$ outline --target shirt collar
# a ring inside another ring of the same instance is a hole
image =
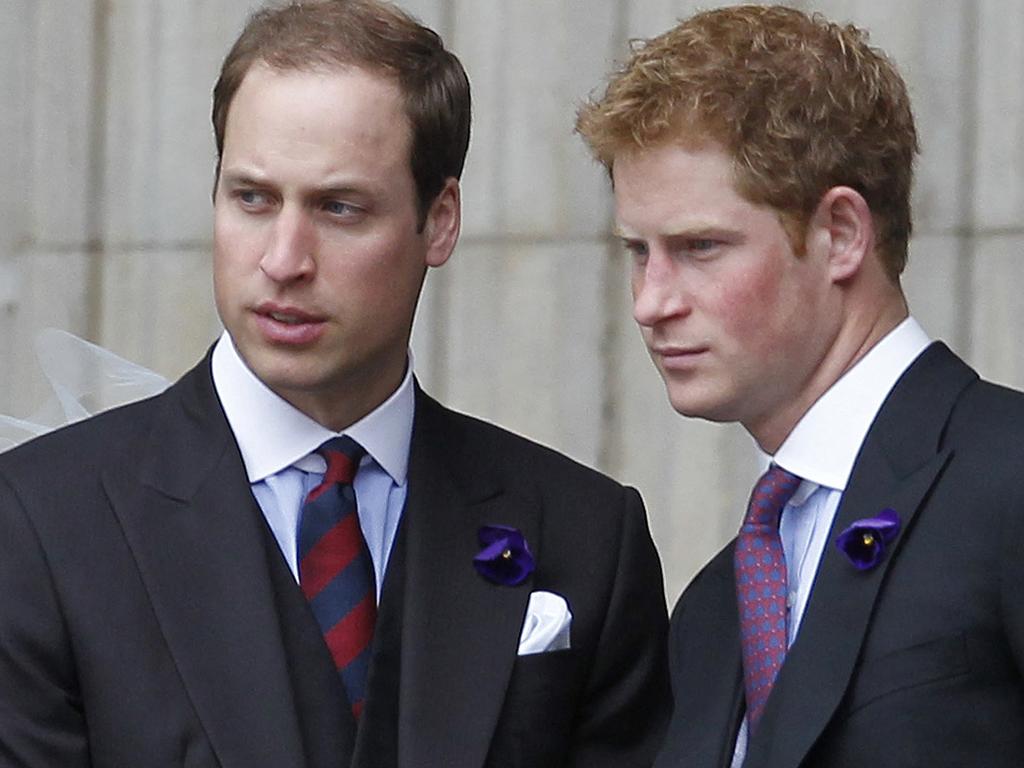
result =
[[[773,461],[780,466],[814,484],[844,491],[860,448],[869,429],[888,394],[905,371],[932,341],[913,318],[908,317],[881,340],[819,398],[803,416],[775,454]]]
[[[411,350],[405,377],[395,392],[373,411],[340,433],[335,433],[316,422],[272,391],[249,369],[239,355],[228,333],[224,332],[216,344],[212,358],[212,372],[215,388],[239,448],[250,483],[259,482],[293,465],[311,471],[323,471],[323,462],[311,454],[325,441],[340,434],[345,434],[357,441],[398,486],[405,485],[414,411],[413,360]]]

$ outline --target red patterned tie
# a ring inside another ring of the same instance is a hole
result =
[[[360,528],[352,482],[364,451],[356,442],[345,435],[325,442],[318,451],[328,462],[323,482],[311,491],[302,509],[299,527],[299,563],[300,585],[318,621],[356,717],[360,715],[365,697],[366,680],[376,614],[376,593],[373,566]]]
[[[734,560],[740,623],[748,728],[753,733],[786,653],[788,636],[787,591],[787,570],[779,532],[779,522],[782,510],[800,484],[800,478],[773,464],[757,483],[752,494],[747,513],[736,540]]]

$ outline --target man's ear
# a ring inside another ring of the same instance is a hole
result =
[[[809,247],[824,248],[832,281],[842,282],[855,276],[875,251],[875,230],[870,208],[860,193],[848,186],[837,186],[829,189],[822,197],[811,218]]]
[[[461,195],[459,181],[450,176],[432,203],[425,220],[424,231],[427,246],[426,265],[432,267],[442,266],[447,261],[455,247],[461,229]]]

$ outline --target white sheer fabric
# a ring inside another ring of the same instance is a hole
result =
[[[6,450],[42,434],[116,406],[157,394],[171,383],[159,374],[122,358],[107,350],[62,330],[50,328],[39,332],[34,345],[38,361],[51,390],[47,399],[33,415],[23,418],[0,414],[0,451]]]

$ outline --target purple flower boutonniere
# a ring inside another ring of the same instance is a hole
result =
[[[478,572],[486,579],[495,583],[507,586],[515,586],[521,584],[535,569],[534,559],[521,532],[515,528],[498,525],[484,525],[479,530],[479,542],[483,549],[473,558],[473,563]]]
[[[886,546],[898,535],[902,524],[897,513],[892,508],[886,508],[875,517],[858,520],[842,532],[834,543],[858,570],[868,570],[877,566],[884,556]]]

